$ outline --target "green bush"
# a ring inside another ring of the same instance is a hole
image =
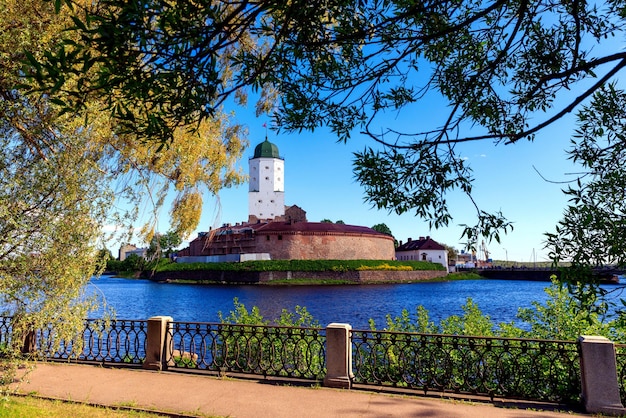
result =
[[[454,315],[434,323],[424,307],[418,306],[413,316],[406,309],[397,317],[387,316],[383,330],[378,332],[375,322],[370,320],[371,331],[354,331],[357,336],[354,345],[357,382],[418,388],[448,390],[564,402],[577,402],[580,391],[578,357],[575,341],[580,334],[604,335],[618,342],[624,342],[624,332],[621,323],[591,316],[591,321],[582,320],[576,304],[565,288],[555,282],[546,289],[548,300],[543,304],[535,303],[532,308],[520,309],[518,316],[521,324],[507,323],[496,324],[469,298],[461,315]],[[271,321],[263,317],[256,306],[249,310],[235,298],[234,309],[227,315],[219,313],[220,322],[225,324],[219,345],[225,349],[216,361],[226,367],[249,372],[320,378],[324,367],[323,348],[315,330],[299,330],[290,327],[320,328],[319,322],[303,307],[297,306],[294,313],[284,309],[279,317]],[[563,344],[557,340],[567,340],[573,344]]]
[[[283,309],[279,317],[271,321],[263,317],[257,307],[253,307],[250,311],[235,297],[234,308],[228,315],[218,312],[221,324],[220,335],[215,345],[215,363],[222,368],[250,373],[321,379],[325,368],[323,342],[316,331],[309,328],[320,328],[319,324],[304,307],[296,306],[294,313]]]
[[[268,271],[335,271],[383,270],[446,270],[441,264],[422,261],[399,261],[377,260],[265,260],[261,261],[230,262],[214,263],[167,263],[159,264],[156,269],[157,272],[188,271],[253,271],[257,272]]]
[[[580,391],[579,362],[575,342],[578,336],[585,334],[604,335],[616,341],[623,341],[623,331],[619,323],[614,321],[602,321],[598,316],[591,316],[589,321],[585,321],[585,315],[576,310],[576,302],[566,290],[555,282],[545,290],[549,297],[545,304],[533,303],[533,308],[519,309],[518,317],[521,326],[511,323],[494,324],[489,315],[484,315],[470,298],[463,307],[463,314],[450,316],[436,324],[430,320],[427,310],[418,305],[414,317],[406,309],[397,317],[387,316],[383,333],[378,331],[375,323],[370,320],[371,331],[365,332],[355,348],[358,381],[371,383],[428,389],[455,390],[505,396],[568,402],[577,402]],[[562,339],[572,344],[561,344]]]

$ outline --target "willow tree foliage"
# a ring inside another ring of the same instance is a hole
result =
[[[354,172],[365,189],[366,200],[376,206],[400,213],[411,212],[429,221],[432,227],[448,226],[452,218],[446,196],[455,189],[472,196],[473,171],[458,153],[459,144],[489,141],[502,146],[535,139],[537,134],[575,111],[580,127],[572,135],[571,158],[585,170],[565,192],[572,197],[564,219],[547,239],[555,260],[566,260],[587,268],[599,262],[622,262],[622,201],[612,204],[622,192],[623,170],[614,164],[623,161],[621,131],[626,110],[619,103],[624,95],[617,81],[626,64],[626,54],[621,44],[626,22],[626,2],[621,0],[593,1],[565,0],[445,0],[427,1],[373,0],[294,0],[240,1],[100,0],[83,7],[74,0],[55,0],[57,9],[72,16],[75,37],[60,43],[42,58],[31,57],[27,73],[32,90],[62,96],[58,105],[70,112],[84,107],[94,92],[102,96],[110,115],[125,129],[147,140],[167,140],[178,127],[190,126],[213,116],[228,100],[244,100],[250,92],[260,91],[259,111],[272,110],[278,128],[296,131],[328,126],[342,142],[359,133],[375,141],[354,157]],[[473,243],[482,235],[496,240],[513,226],[501,213],[485,211],[476,204],[477,222],[465,228],[464,235]],[[441,108],[430,126],[410,126],[404,130],[381,123],[382,114],[422,112],[441,102]]]
[[[78,34],[66,31],[74,24],[69,14],[56,13],[53,3],[42,0],[25,1],[7,0],[0,5],[0,197],[0,311],[13,315],[15,347],[19,348],[21,338],[30,331],[53,325],[55,339],[72,336],[94,303],[84,294],[85,286],[93,275],[101,271],[103,263],[99,260],[107,226],[114,225],[121,231],[132,231],[137,227],[138,215],[162,210],[167,192],[173,190],[176,197],[171,207],[171,231],[183,237],[196,228],[202,207],[203,193],[215,194],[222,188],[239,183],[244,178],[235,165],[246,145],[244,128],[232,122],[231,116],[219,110],[195,124],[194,129],[174,128],[166,147],[158,141],[145,141],[124,128],[114,115],[107,111],[111,99],[99,94],[86,94],[84,106],[69,112],[63,104],[67,96],[61,92],[34,92],[24,82],[24,61],[43,59],[62,42],[80,41]],[[98,77],[98,73],[82,67],[80,77],[68,73],[63,75],[65,85],[78,89],[84,86],[83,77]],[[144,240],[149,241],[157,226],[154,220],[143,226]],[[140,113],[140,109],[134,108],[127,111]],[[77,6],[91,2],[76,1]]]

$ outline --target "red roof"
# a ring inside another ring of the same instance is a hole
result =
[[[422,238],[418,240],[411,240],[396,248],[396,252],[403,251],[428,250],[445,250],[445,247],[433,240],[429,237],[425,238]]]
[[[342,224],[319,222],[296,222],[292,223],[286,222],[268,222],[270,223],[255,224],[249,225],[258,233],[300,233],[304,232],[315,233],[340,233],[361,234],[389,236],[374,230],[368,227]]]
[[[258,223],[246,223],[235,225],[223,226],[212,231],[214,233],[218,235],[230,233],[243,233],[247,230],[252,230],[256,233],[271,234],[290,234],[305,233],[314,234],[349,234],[372,235],[394,239],[391,236],[374,230],[368,227],[351,225],[340,224],[320,222],[260,222]],[[197,238],[192,241],[203,240],[209,233],[204,232],[198,234]]]

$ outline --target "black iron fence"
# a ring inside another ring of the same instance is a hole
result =
[[[438,335],[354,330],[352,334],[354,377],[354,383],[370,384],[417,389],[425,392],[432,391],[510,398],[562,402],[577,402],[581,391],[580,380],[580,357],[577,342]]]
[[[276,326],[265,326],[186,322],[172,322],[169,331],[170,345],[169,356],[166,360],[169,368],[201,369],[223,373],[229,372],[319,380],[323,379],[325,372],[325,329]]]
[[[120,365],[148,366],[155,363],[159,369],[203,371],[224,374],[238,373],[322,381],[330,386],[334,382],[395,387],[422,391],[479,395],[483,396],[556,402],[579,402],[581,391],[581,342],[439,335],[350,329],[349,325],[335,324],[324,329],[316,328],[172,321],[170,317],[159,317],[148,320],[86,320],[83,331],[74,340],[62,341],[52,327],[39,330],[31,336],[32,344],[12,340],[11,318],[0,317],[0,346],[18,345],[33,348],[46,357],[55,360],[106,363]],[[626,401],[626,345],[615,345],[617,370],[622,402]],[[337,365],[347,365],[342,375],[336,375]],[[337,334],[337,325],[346,332]],[[338,344],[337,335],[345,335]],[[156,338],[154,329],[160,329]]]
[[[141,365],[145,359],[147,334],[147,320],[130,320],[124,319],[108,320],[86,319],[83,331],[73,340],[60,340],[52,327],[48,327],[37,332],[36,337],[38,351],[48,359],[57,360],[76,360],[90,362],[137,365]]]

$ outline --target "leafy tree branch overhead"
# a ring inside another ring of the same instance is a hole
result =
[[[440,0],[432,1],[348,0],[234,1],[104,0],[82,7],[73,0],[54,0],[59,11],[71,14],[77,36],[42,57],[30,57],[28,74],[32,89],[56,96],[61,93],[58,103],[70,112],[80,108],[94,95],[104,98],[112,115],[120,122],[120,132],[132,131],[141,138],[168,142],[177,127],[190,127],[210,116],[231,98],[244,102],[250,92],[259,92],[258,112],[272,112],[277,128],[292,131],[328,126],[341,142],[360,132],[377,143],[355,154],[354,170],[369,203],[398,213],[411,212],[429,221],[432,227],[448,226],[452,218],[445,195],[456,188],[472,197],[472,170],[458,155],[457,144],[480,141],[507,144],[534,139],[537,133],[585,105],[602,114],[609,111],[593,98],[598,94],[620,94],[619,88],[604,90],[609,83],[615,82],[626,64],[626,54],[616,41],[624,34],[626,4],[619,0],[601,2],[545,0]],[[430,106],[433,94],[445,100],[440,119],[410,132],[379,124],[384,112],[414,111]],[[496,240],[513,226],[502,214],[485,212],[476,204],[478,224],[466,227],[464,234],[471,242],[480,234]],[[581,180],[579,191],[597,174],[592,168]],[[598,147],[605,148],[605,133],[592,139]],[[572,153],[576,152],[581,137],[574,135]],[[64,78],[70,73],[78,82],[68,85]],[[623,110],[611,107],[610,111],[622,116]]]
[[[84,87],[84,78],[97,77],[96,71],[86,66],[76,76],[72,71],[54,73],[64,79],[54,91],[36,92],[25,84],[23,62],[45,60],[58,45],[81,42],[80,33],[65,30],[76,23],[68,13],[57,13],[52,2],[44,0],[4,0],[0,8],[0,143],[3,152],[0,156],[0,301],[2,313],[14,316],[12,326],[14,342],[31,331],[52,326],[59,331],[57,345],[63,337],[70,341],[81,327],[95,300],[85,295],[85,285],[103,269],[103,251],[99,251],[110,236],[105,233],[106,226],[114,225],[121,231],[133,231],[140,213],[157,213],[164,203],[169,190],[177,195],[170,212],[172,233],[183,237],[197,228],[204,192],[217,193],[221,188],[240,183],[244,177],[236,165],[246,145],[244,128],[232,122],[230,115],[220,111],[196,124],[194,130],[174,129],[167,148],[158,143],[139,140],[137,135],[119,128],[117,118],[106,110],[114,98],[92,91],[79,108],[69,111],[66,104],[72,97],[70,90]],[[146,241],[156,232],[155,222],[149,222],[143,229]],[[76,9],[91,2],[86,0],[74,2]],[[124,234],[124,242],[133,238]]]

